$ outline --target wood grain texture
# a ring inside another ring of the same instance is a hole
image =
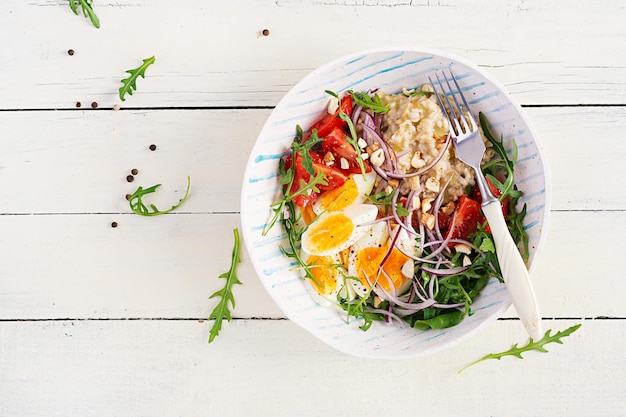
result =
[[[563,340],[563,345],[553,344],[546,346],[550,353],[528,352],[523,360],[509,357],[485,362],[457,373],[464,366],[490,352],[506,350],[516,341],[525,342],[523,330],[517,321],[498,321],[482,334],[434,357],[408,361],[375,361],[349,357],[334,351],[288,321],[260,321],[238,320],[225,325],[221,336],[211,345],[206,343],[210,322],[184,321],[84,321],[0,323],[0,343],[3,398],[0,407],[3,416],[51,416],[76,417],[114,415],[145,417],[236,416],[350,415],[377,416],[382,412],[397,416],[418,408],[423,415],[504,416],[623,416],[626,410],[622,389],[616,386],[626,365],[621,345],[614,341],[626,339],[625,323],[595,320],[576,321],[561,320],[548,323],[555,332],[581,322],[582,328]]]
[[[481,66],[503,83],[522,104],[624,104],[626,85],[622,76],[624,67],[622,50],[626,40],[622,22],[626,9],[622,0],[580,1],[521,0],[497,2],[486,0],[467,2],[461,0],[408,2],[404,1],[322,1],[266,0],[215,2],[192,0],[179,7],[166,0],[98,2],[94,6],[103,27],[97,30],[86,19],[72,14],[64,0],[37,0],[24,7],[21,0],[4,1],[0,22],[4,47],[0,50],[1,76],[14,82],[0,84],[0,109],[43,108],[73,108],[77,100],[88,106],[93,100],[106,109],[118,104],[131,107],[228,106],[274,106],[285,92],[308,72],[332,59],[354,51],[397,44],[436,49],[461,56]],[[125,70],[137,67],[143,58],[156,55],[156,62],[137,83],[141,92],[122,104],[116,94]],[[27,30],[36,21],[38,30]],[[262,36],[263,29],[269,29],[269,36]],[[20,42],[9,42],[12,37],[19,37]],[[76,51],[72,57],[66,53],[69,49]],[[469,18],[481,10],[476,20]]]
[[[180,210],[191,213],[238,212],[243,172],[252,146],[271,110],[210,110],[136,110],[0,112],[0,213],[20,214],[35,213],[117,213],[129,211],[124,196],[141,185],[145,187],[158,183],[163,185],[153,197],[158,207],[166,207],[184,191],[187,175],[192,177],[192,195]],[[626,136],[626,109],[622,107],[541,107],[525,109],[541,140],[549,163],[552,180],[552,210],[624,210],[626,206],[625,194],[618,192],[621,185],[621,161],[626,160],[626,142],[615,139]],[[140,171],[134,182],[129,184],[125,178],[134,167]],[[157,151],[151,152],[148,148],[150,144],[157,144]]]
[[[626,129],[626,4],[620,0],[504,0],[236,0],[228,1],[106,0],[93,2],[103,28],[95,29],[85,17],[72,15],[66,0],[5,0],[0,7],[0,286],[0,417],[125,416],[129,417],[382,415],[493,416],[625,416],[623,346],[626,342],[622,238],[626,233],[626,196],[622,184]],[[407,45],[440,50],[473,61],[501,82],[523,106],[540,137],[551,168],[552,192],[548,238],[533,275],[546,329],[561,330],[580,322],[584,326],[561,345],[548,345],[549,354],[530,352],[524,360],[510,358],[482,363],[459,375],[458,369],[477,358],[527,340],[513,309],[478,336],[435,356],[413,361],[370,361],[339,354],[285,318],[260,283],[244,251],[238,274],[244,285],[235,287],[235,316],[212,345],[207,344],[211,321],[203,321],[217,301],[207,297],[223,285],[218,275],[229,268],[233,228],[239,227],[241,181],[250,149],[272,108],[293,85],[315,68],[346,53],[391,45]],[[149,219],[130,214],[125,195],[140,186],[163,184],[150,200],[162,209],[178,201],[184,191],[187,176],[191,177],[191,196],[175,214]],[[126,72],[154,54],[157,61],[137,83],[138,92],[121,103],[117,93]],[[133,167],[140,170],[131,184],[125,179]]]

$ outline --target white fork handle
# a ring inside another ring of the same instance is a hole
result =
[[[502,275],[513,304],[523,325],[528,333],[535,341],[541,339],[542,335],[541,319],[538,306],[527,268],[508,230],[502,211],[500,201],[495,201],[481,207],[489,224],[494,241],[498,260],[502,271]]]

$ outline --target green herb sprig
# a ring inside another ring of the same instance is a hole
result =
[[[145,189],[143,187],[139,186],[136,191],[128,197],[131,210],[136,214],[144,216],[154,216],[166,214],[176,209],[185,201],[189,194],[190,186],[190,178],[188,175],[187,180],[187,187],[184,195],[177,204],[174,205],[170,208],[164,211],[159,210],[154,204],[150,204],[150,209],[143,203],[143,197],[156,191],[161,185],[160,183]]]
[[[491,131],[486,117],[483,113],[479,113],[479,121],[484,135],[491,143],[494,150],[499,157],[488,162],[482,167],[485,174],[500,191],[502,193],[500,199],[510,198],[507,220],[509,230],[515,242],[519,243],[521,255],[526,262],[529,258],[529,238],[523,226],[523,221],[526,214],[526,203],[518,213],[516,210],[517,203],[522,194],[516,187],[514,183],[514,166],[517,159],[518,151],[516,142],[512,140],[512,155],[510,159],[503,144],[503,138],[496,139]],[[506,178],[503,185],[495,178],[496,174],[500,170],[506,171]]]
[[[69,6],[76,16],[79,14],[78,7],[79,5],[81,8],[84,16],[89,18],[94,27],[100,28],[100,23],[99,19],[93,10],[92,5],[92,0],[69,0]]]
[[[137,91],[136,82],[139,76],[145,79],[145,72],[147,68],[155,62],[155,56],[144,59],[142,65],[134,69],[127,70],[126,73],[130,73],[130,77],[126,78],[121,81],[123,85],[119,90],[119,96],[122,101],[125,101],[125,94],[131,95],[133,94],[133,90]]]
[[[229,303],[233,310],[235,307],[235,300],[232,291],[233,285],[242,285],[241,281],[237,278],[236,271],[237,265],[241,262],[240,249],[240,241],[239,232],[237,228],[234,229],[234,243],[231,258],[231,265],[229,270],[218,277],[226,279],[226,281],[223,288],[212,294],[209,298],[220,297],[220,300],[209,316],[208,320],[214,320],[213,326],[210,330],[210,335],[208,341],[209,344],[218,336],[221,329],[223,320],[231,321],[231,312],[229,308]]]
[[[310,192],[320,193],[319,185],[329,185],[325,175],[322,171],[315,172],[309,150],[323,139],[317,136],[315,130],[308,140],[302,143],[302,129],[298,124],[296,139],[291,143],[292,163],[288,170],[285,168],[284,159],[280,159],[279,170],[279,182],[283,187],[283,197],[271,205],[273,216],[262,231],[262,235],[265,236],[282,216],[287,204],[292,202],[295,198],[301,195],[306,195]],[[292,193],[295,177],[296,163],[295,163],[297,153],[302,157],[302,165],[310,176],[308,183],[301,179],[298,187]]]
[[[366,174],[366,169],[363,160],[362,155],[362,151],[358,144],[358,136],[356,132],[356,128],[350,117],[343,111],[342,111],[340,106],[339,111],[339,117],[347,124],[350,134],[351,135],[344,135],[347,142],[355,149],[357,157],[357,162],[359,166],[361,172],[364,178]],[[330,90],[326,90],[325,92],[340,101],[338,94]]]
[[[383,104],[381,99],[379,95],[375,93],[371,95],[365,92],[356,92],[349,89],[348,94],[351,94],[356,104],[363,106],[364,108],[368,108],[377,113],[383,114],[388,112],[391,108],[387,105]]]
[[[552,330],[551,329],[547,330],[542,339],[535,341],[531,338],[527,344],[519,348],[517,343],[512,346],[509,350],[502,352],[489,354],[471,363],[458,371],[459,374],[471,366],[486,360],[493,359],[499,360],[503,357],[508,356],[513,356],[523,360],[522,353],[529,351],[537,351],[547,353],[547,351],[544,346],[549,343],[556,343],[563,344],[562,338],[567,337],[580,328],[582,324],[577,324],[562,331],[559,331],[553,335],[550,334]]]

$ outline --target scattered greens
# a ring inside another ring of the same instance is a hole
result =
[[[155,216],[169,213],[177,208],[185,201],[188,196],[190,188],[190,177],[187,177],[187,187],[184,195],[177,204],[174,205],[170,208],[164,211],[159,210],[154,204],[150,204],[150,209],[143,203],[143,197],[156,191],[161,184],[157,184],[145,189],[143,187],[139,186],[135,192],[128,198],[131,210],[136,214],[144,216]]]
[[[221,329],[223,320],[231,321],[231,313],[229,309],[229,302],[233,309],[235,308],[235,300],[232,291],[233,285],[237,284],[242,285],[241,281],[237,278],[236,273],[237,265],[241,262],[240,249],[240,241],[239,232],[236,227],[234,230],[234,244],[232,252],[230,269],[226,272],[220,275],[219,278],[224,278],[226,281],[223,288],[212,294],[209,298],[220,297],[220,301],[215,307],[209,316],[208,320],[214,320],[213,326],[210,330],[210,335],[208,341],[209,344],[217,337]]]
[[[94,27],[100,28],[100,24],[99,20],[92,7],[92,0],[69,0],[69,6],[76,16],[79,14],[78,7],[79,5],[81,8],[84,16],[89,18]]]
[[[123,85],[119,90],[119,96],[122,101],[125,101],[125,94],[131,95],[133,94],[133,90],[137,91],[136,82],[139,76],[145,79],[145,72],[147,68],[155,62],[155,56],[144,59],[142,65],[134,69],[127,70],[126,73],[130,73],[130,77],[126,78],[121,81]]]
[[[519,347],[516,342],[509,350],[502,352],[489,354],[471,363],[458,371],[460,373],[471,366],[486,360],[493,359],[499,360],[503,357],[508,356],[513,356],[523,360],[522,353],[533,350],[541,352],[549,352],[543,347],[549,343],[557,343],[561,344],[563,343],[561,339],[570,335],[581,327],[581,324],[577,324],[566,329],[558,332],[553,335],[550,335],[551,329],[547,330],[542,339],[535,341],[531,338],[525,346]]]

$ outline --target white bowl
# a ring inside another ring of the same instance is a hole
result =
[[[290,259],[282,255],[280,247],[288,247],[283,227],[278,223],[265,237],[261,233],[271,216],[270,204],[280,198],[281,190],[277,180],[278,160],[288,149],[294,137],[296,124],[306,129],[325,111],[329,97],[325,90],[342,93],[349,89],[360,91],[378,88],[389,93],[400,92],[403,87],[415,87],[427,82],[429,74],[444,68],[452,68],[463,87],[473,113],[484,112],[497,136],[503,135],[505,147],[511,149],[511,139],[515,138],[519,151],[515,172],[517,185],[524,193],[519,204],[527,203],[525,227],[529,236],[531,272],[545,238],[549,211],[549,176],[545,156],[536,134],[521,108],[501,84],[475,65],[463,59],[439,52],[412,48],[387,48],[364,51],[339,58],[315,70],[294,86],[280,101],[265,124],[252,150],[244,175],[241,203],[242,230],[249,257],[263,285],[287,317],[332,347],[351,355],[372,358],[399,359],[428,355],[445,349],[477,333],[504,313],[511,304],[504,285],[492,279],[472,305],[473,314],[454,327],[444,329],[423,331],[400,325],[377,322],[367,331],[359,330],[360,320],[348,321],[332,309],[318,305],[310,296]]]

